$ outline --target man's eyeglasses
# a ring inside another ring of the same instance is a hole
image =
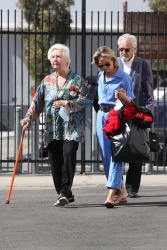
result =
[[[104,66],[109,67],[110,65],[110,63],[106,63],[104,64],[100,64],[99,63],[98,68],[103,68]]]
[[[122,51],[129,52],[131,50],[128,48],[119,48],[119,51],[122,52]]]

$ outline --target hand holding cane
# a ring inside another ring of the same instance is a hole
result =
[[[27,128],[23,127],[20,141],[18,150],[15,163],[13,172],[11,181],[7,197],[6,204],[9,204],[10,200],[10,198],[11,194],[14,181],[14,180],[16,173],[18,164],[20,157],[21,152],[23,144],[23,140],[25,132],[25,129]]]

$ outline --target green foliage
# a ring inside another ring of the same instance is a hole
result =
[[[143,0],[144,2],[148,2],[148,5],[151,10],[155,12],[167,12],[167,1],[165,0]]]
[[[50,63],[47,58],[47,54],[49,47],[55,43],[61,43],[65,44],[68,38],[68,35],[70,31],[70,23],[72,22],[69,7],[74,4],[74,0],[28,0],[18,0],[17,7],[21,9],[23,13],[24,18],[28,25],[28,28],[19,31],[23,34],[24,49],[25,63],[27,67],[31,77],[35,82],[36,87],[42,80],[44,75],[48,74],[50,70]]]
[[[156,60],[158,59],[154,59],[153,62],[153,68],[152,66],[153,70],[160,71],[160,70],[163,71],[163,70],[167,71],[167,67],[166,60],[162,59]]]

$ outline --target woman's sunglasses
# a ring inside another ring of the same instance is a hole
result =
[[[119,48],[119,51],[122,52],[122,51],[129,52],[131,50],[128,48]]]
[[[100,64],[99,63],[98,68],[103,68],[104,66],[109,67],[110,65],[110,63],[106,63],[104,64]]]

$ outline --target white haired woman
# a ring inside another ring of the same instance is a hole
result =
[[[62,206],[74,201],[74,196],[71,190],[76,167],[76,155],[79,144],[79,142],[83,142],[85,138],[84,125],[84,118],[85,120],[83,109],[90,105],[92,101],[88,94],[86,83],[82,77],[77,73],[70,70],[70,52],[68,47],[62,44],[56,44],[51,46],[48,52],[48,60],[50,60],[51,65],[54,70],[54,72],[46,76],[42,81],[37,90],[29,109],[26,114],[25,118],[21,121],[21,125],[25,128],[29,127],[31,123],[36,120],[44,108],[46,113],[45,122],[45,131],[44,142],[45,146],[48,146],[48,155],[51,167],[52,175],[55,188],[59,196],[57,202],[53,205]]]

